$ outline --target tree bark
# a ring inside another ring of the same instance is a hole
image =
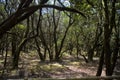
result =
[[[104,61],[104,51],[102,51],[99,61],[99,65],[97,71],[96,76],[101,76],[103,67]]]

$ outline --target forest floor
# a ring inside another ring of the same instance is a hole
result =
[[[17,70],[9,70],[8,64],[7,66],[7,70],[5,71],[3,76],[9,78],[22,78],[26,77],[33,78],[55,78],[59,79],[58,78],[62,79],[65,78],[63,79],[70,78],[78,78],[90,76],[95,76],[97,71],[98,61],[98,59],[96,59],[92,62],[90,63],[86,63],[83,58],[78,59],[72,56],[68,55],[64,56],[60,62],[50,62],[48,61],[44,62],[40,62],[39,57],[36,55],[34,55],[30,53],[26,54],[28,53],[23,53],[20,58],[19,67]],[[0,60],[0,75],[2,74],[3,66],[3,60],[2,58],[4,57],[1,57]],[[105,70],[103,70],[102,75],[103,77],[105,74]],[[8,61],[10,61],[10,60],[8,56]],[[8,63],[9,65],[9,62]]]

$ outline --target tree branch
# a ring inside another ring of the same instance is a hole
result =
[[[81,12],[75,9],[66,7],[61,7],[53,5],[34,5],[36,6],[32,6],[28,7],[18,10],[4,21],[0,24],[0,35],[2,38],[3,34],[4,34],[17,24],[30,16],[36,11],[39,9],[46,8],[52,8],[62,11],[67,11],[80,14],[81,15],[86,18],[86,16]]]

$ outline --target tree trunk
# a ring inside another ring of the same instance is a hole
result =
[[[104,48],[105,60],[106,72],[106,76],[111,76],[111,55],[110,42],[110,34],[111,36],[110,29],[110,25],[109,24],[110,20],[109,15],[109,11],[107,1],[109,0],[104,0],[104,4],[105,8],[104,7],[105,17],[104,30],[104,46],[103,44]]]
[[[37,51],[40,59],[41,61],[45,61],[43,54],[41,52],[41,48],[40,50],[39,44],[36,38],[35,37],[35,42],[37,47]]]
[[[114,47],[112,60],[112,66],[111,69],[112,67],[111,71],[111,75],[112,75],[116,64],[119,51],[119,28],[117,33],[116,31],[116,35]]]
[[[93,61],[94,51],[95,50],[91,49],[88,51],[88,60],[89,62]]]
[[[104,51],[102,51],[99,61],[99,65],[97,71],[96,76],[101,76],[103,67],[104,61]]]
[[[13,58],[16,48],[16,36],[14,35],[12,35],[12,45],[11,43],[12,49],[12,56]]]
[[[6,51],[4,63],[4,67],[2,72],[2,76],[4,74],[6,67],[7,62],[8,50],[8,44],[6,44]]]
[[[13,69],[17,69],[18,68],[18,64],[20,52],[20,49],[17,49],[14,54],[13,63]]]
[[[110,10],[108,9],[108,5],[107,1],[109,0],[104,0],[104,4],[105,8],[104,7],[105,16],[104,31],[104,48],[105,58],[106,72],[106,76],[111,76],[113,72],[112,66],[116,65],[115,64],[113,65],[111,61],[113,57],[112,54],[110,46],[110,42],[111,34],[114,26],[115,29],[116,25],[115,19],[116,11],[115,6],[116,0],[114,0],[111,2],[112,4],[111,16],[109,16]],[[115,56],[117,56],[116,53]]]
[[[18,68],[18,64],[20,52],[24,46],[26,42],[30,39],[32,38],[24,38],[18,46],[15,51],[13,58],[13,69],[14,69]]]

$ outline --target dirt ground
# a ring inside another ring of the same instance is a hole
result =
[[[98,59],[94,60],[93,63],[85,63],[85,62],[81,57],[79,60],[74,57],[73,57],[69,55],[68,55],[64,57],[63,57],[62,61],[58,62],[51,62],[47,61],[45,62],[41,62],[39,61],[39,57],[38,57],[35,55],[28,53],[30,54],[23,53],[21,56],[19,64],[19,69],[15,70],[9,70],[9,67],[8,70],[5,70],[4,75],[1,76],[1,77],[5,76],[3,77],[12,78],[23,78],[27,77],[32,78],[55,78],[59,79],[63,78],[61,79],[72,78],[79,78],[89,76],[95,76],[97,69],[98,63]],[[2,74],[2,71],[3,67],[2,69],[3,63],[2,58],[0,58],[1,59],[0,62],[0,74]],[[103,69],[102,76],[106,75],[105,74],[105,71]],[[10,61],[9,59],[8,62]]]

